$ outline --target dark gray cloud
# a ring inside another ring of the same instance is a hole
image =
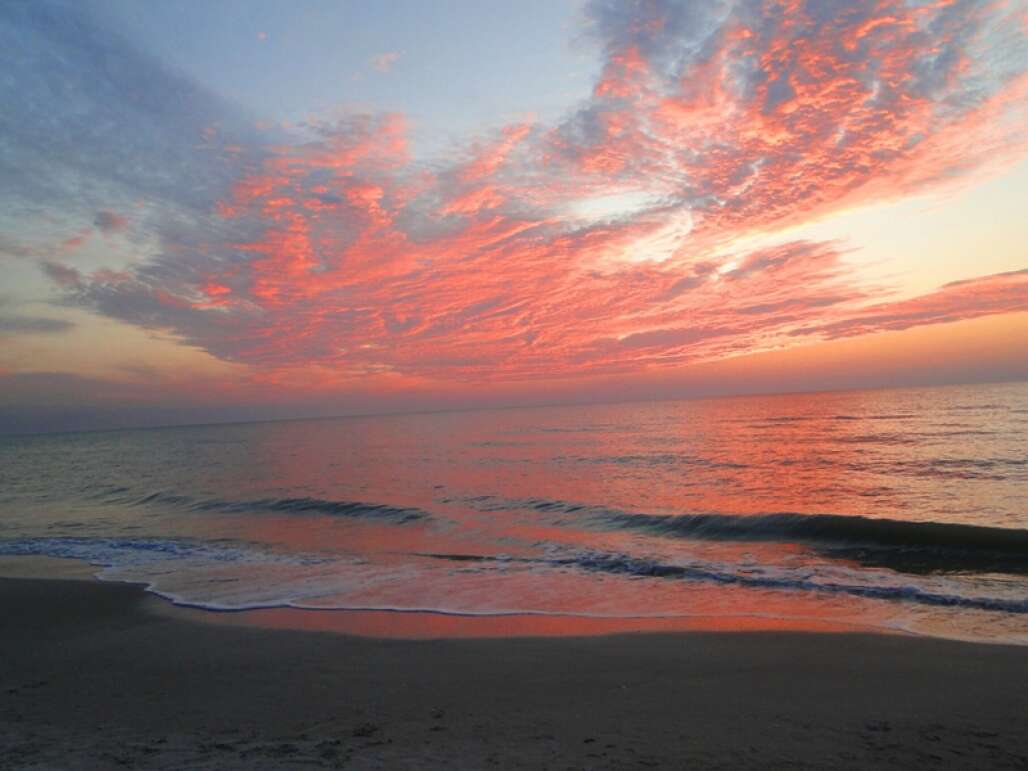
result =
[[[220,125],[234,132],[244,131],[245,119],[238,110],[181,75],[171,71],[89,17],[81,4],[73,2],[15,2],[0,3],[0,64],[5,75],[0,81],[0,148],[0,200],[42,207],[59,207],[71,202],[100,211],[98,226],[103,227],[106,195],[113,191],[156,198],[206,210],[221,196],[236,172],[216,141],[203,148],[204,132]]]
[[[74,323],[66,320],[40,317],[0,315],[0,335],[9,334],[50,334],[66,332],[75,327]]]
[[[83,278],[80,272],[75,268],[53,261],[44,261],[40,263],[41,270],[59,287],[63,289],[70,289],[82,286]]]
[[[18,258],[30,258],[40,256],[41,252],[38,248],[23,243],[15,239],[0,233],[0,256],[4,256]]]
[[[110,211],[98,211],[94,218],[93,223],[97,228],[103,232],[108,233],[116,231],[124,227],[127,223],[127,219],[123,216]]]

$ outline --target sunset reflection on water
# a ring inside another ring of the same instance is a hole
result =
[[[103,564],[105,579],[142,581],[180,604],[219,610],[249,609],[246,622],[331,628],[346,632],[406,636],[599,633],[667,629],[892,629],[975,639],[1028,640],[1028,525],[1022,499],[1028,476],[1028,386],[1005,386],[817,394],[281,422],[38,438],[15,458],[18,483],[5,506],[12,526],[6,552],[68,556]]]

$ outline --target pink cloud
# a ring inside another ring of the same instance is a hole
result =
[[[778,228],[860,203],[904,196],[1024,154],[1028,145],[1028,78],[1017,69],[1005,71],[993,61],[1004,49],[989,44],[1012,11],[998,4],[969,5],[951,0],[922,5],[884,0],[821,14],[797,0],[781,6],[741,9],[717,24],[706,18],[675,21],[676,5],[659,2],[641,4],[634,19],[621,19],[622,10],[603,7],[596,13],[617,16],[619,24],[607,31],[608,60],[591,103],[552,134],[553,155],[579,174],[658,180],[661,190],[698,214],[702,230],[713,235]],[[680,53],[684,25],[702,39],[686,41],[702,52]],[[686,56],[688,65],[668,71],[665,58]]]
[[[427,166],[411,160],[403,115],[351,116],[337,123],[312,126],[312,141],[267,149],[216,208],[233,238],[204,244],[204,259],[182,268],[170,243],[164,261],[124,276],[50,274],[81,302],[136,324],[166,329],[224,359],[253,365],[267,381],[355,383],[384,376],[401,382],[496,383],[647,372],[812,341],[1009,312],[1028,307],[1023,274],[1006,274],[950,285],[919,298],[889,302],[888,288],[862,282],[843,259],[844,244],[794,241],[740,253],[728,247],[741,234],[773,231],[863,202],[892,198],[970,178],[1025,153],[1026,76],[987,65],[983,48],[1006,17],[1002,5],[963,6],[947,0],[921,5],[885,0],[820,18],[795,1],[780,9],[750,3],[725,19],[696,5],[689,13],[664,2],[594,7],[607,57],[589,102],[557,126],[513,124],[469,144],[454,158]],[[569,212],[589,197],[643,192],[652,202],[638,210],[590,221]],[[398,54],[382,54],[382,68],[386,71]]]
[[[811,328],[799,328],[791,333],[795,335],[815,334],[824,338],[848,337],[888,330],[902,330],[921,325],[953,322],[985,315],[1020,312],[1028,310],[1028,269],[949,283],[933,292],[905,300],[875,304],[861,309],[838,321],[825,321]]]

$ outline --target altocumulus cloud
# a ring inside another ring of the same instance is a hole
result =
[[[84,184],[90,221],[105,233],[117,226],[96,214],[119,212],[126,197],[143,194],[166,203],[148,210],[146,226],[160,247],[130,269],[81,272],[52,259],[44,268],[69,302],[139,326],[167,331],[218,356],[276,374],[309,369],[331,384],[384,375],[409,379],[507,381],[659,368],[795,343],[947,321],[1025,308],[1025,278],[1020,272],[982,278],[917,298],[890,302],[883,288],[861,284],[843,258],[843,244],[794,240],[748,252],[730,246],[741,234],[768,233],[844,208],[935,189],[991,170],[1025,154],[1028,53],[1013,6],[953,0],[923,3],[738,2],[593,2],[585,10],[604,62],[590,98],[553,126],[524,122],[472,138],[454,155],[425,163],[411,157],[404,115],[353,115],[334,123],[312,124],[290,137],[254,135],[229,105],[90,26],[87,19],[37,4],[6,6],[0,39],[32,59],[4,81],[6,89],[60,93],[54,82],[72,78],[75,113],[92,118],[84,133],[46,123],[45,116],[69,107],[46,98],[0,117],[21,158],[0,193],[24,204],[69,202]],[[596,197],[640,194],[648,203],[621,216],[582,218],[575,205]],[[15,40],[12,30],[28,29],[30,42]],[[101,74],[96,61],[116,62]]]

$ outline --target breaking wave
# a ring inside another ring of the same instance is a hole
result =
[[[607,529],[638,531],[657,536],[722,541],[802,542],[812,545],[825,555],[856,560],[862,563],[915,573],[957,571],[1028,573],[1028,530],[954,523],[926,522],[830,514],[775,513],[740,515],[714,513],[694,514],[645,514],[547,499],[506,500],[488,497],[467,500],[472,505],[485,510],[526,509],[562,516],[573,515],[573,520],[559,519],[558,524],[600,527]]]
[[[361,590],[399,576],[394,565],[376,563],[350,555],[281,553],[257,544],[229,540],[209,541],[151,538],[60,538],[0,539],[0,555],[74,558],[104,568],[97,576],[105,580],[146,584],[147,590],[177,604],[218,611],[284,607],[349,610],[388,609],[483,615],[544,612],[530,594],[501,597],[492,592],[482,595],[474,607],[449,607],[443,600],[451,595],[449,582],[466,580],[467,575],[423,569],[401,572],[412,588],[410,608],[375,602]],[[441,553],[410,554],[427,561],[446,561],[502,576],[513,564],[540,574],[572,570],[638,579],[674,580],[760,589],[842,595],[922,605],[1021,614],[1028,614],[1028,598],[1016,595],[982,596],[969,587],[945,580],[904,581],[895,574],[868,575],[859,570],[825,571],[770,566],[742,566],[699,559],[679,564],[620,553],[597,551],[566,551],[562,553],[523,557]],[[418,602],[420,592],[434,586],[434,602]],[[639,616],[637,606],[624,607],[621,616]],[[589,616],[587,607],[578,610]]]
[[[437,559],[460,562],[485,562],[541,564],[557,568],[570,567],[602,573],[647,578],[674,579],[760,588],[842,594],[884,600],[913,602],[925,605],[969,608],[1019,614],[1028,613],[1028,599],[997,598],[946,593],[915,585],[880,585],[849,583],[806,576],[798,577],[788,570],[771,568],[761,572],[741,572],[717,563],[668,564],[621,554],[591,552],[568,557],[541,559],[485,556],[462,554],[429,554],[421,555]]]

